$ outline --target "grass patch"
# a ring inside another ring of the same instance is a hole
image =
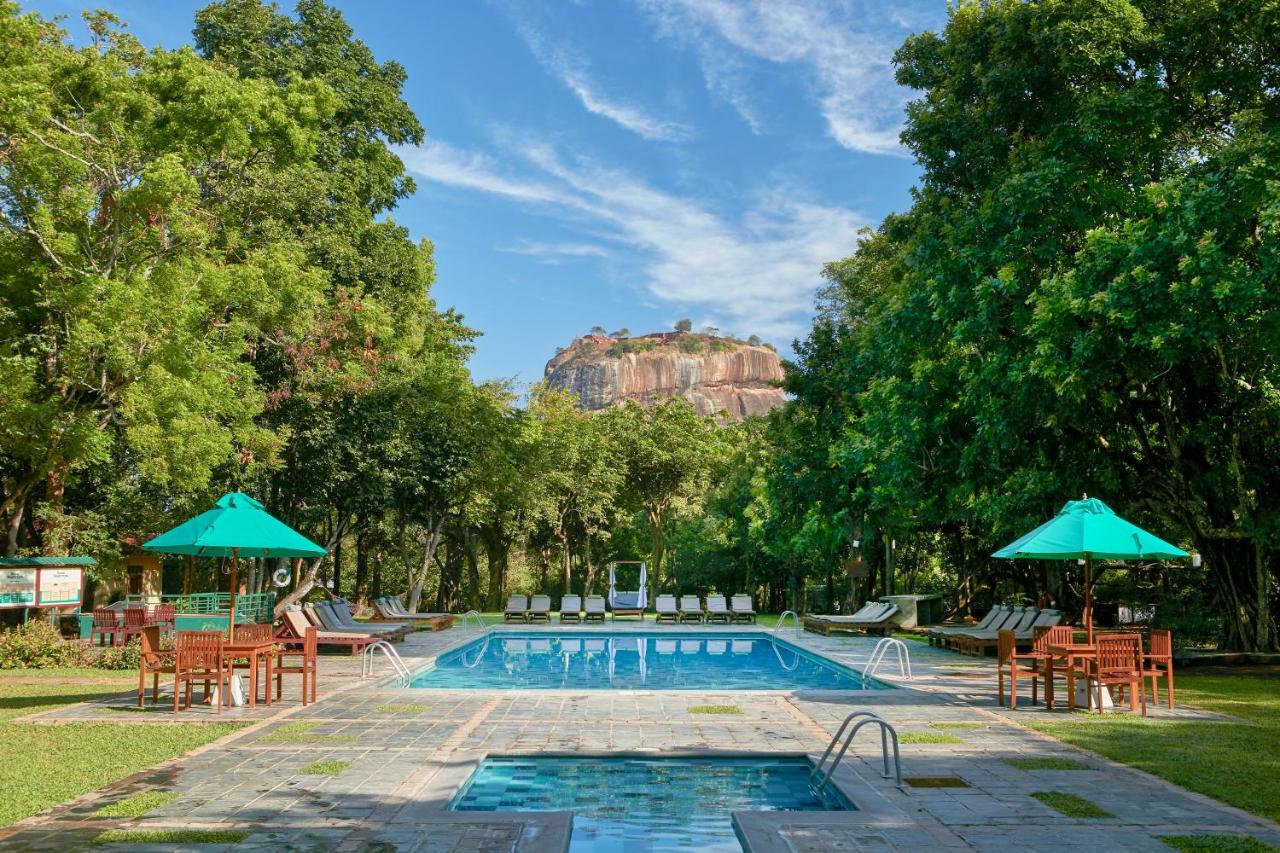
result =
[[[1069,771],[1088,770],[1092,769],[1085,763],[1071,759],[1056,757],[1031,757],[1029,758],[1005,758],[1004,762],[1018,769],[1031,771],[1038,770],[1062,770]]]
[[[964,740],[956,736],[939,732],[903,732],[898,735],[899,744],[963,744]]]
[[[318,760],[299,769],[298,773],[309,775],[336,776],[349,766],[351,762],[344,760]]]
[[[139,829],[117,829],[103,832],[93,839],[93,845],[118,844],[138,845],[153,844],[170,844],[181,845],[204,844],[237,844],[249,835],[246,831],[232,830],[166,829],[143,830]]]
[[[930,724],[932,728],[943,730],[973,730],[986,728],[986,724],[975,722],[938,722]]]
[[[150,791],[140,793],[102,807],[93,812],[93,817],[106,818],[135,818],[145,814],[175,799],[180,795],[176,792]]]
[[[919,788],[969,788],[969,784],[959,777],[905,777],[903,781],[909,786]]]
[[[417,713],[429,710],[430,706],[423,704],[384,704],[374,708],[374,712],[382,714],[402,714]]]
[[[1276,676],[1221,671],[1210,673],[1185,672],[1177,674],[1178,701],[1241,718],[1243,723],[1149,719],[1124,715],[1067,717],[1049,722],[1027,722],[1030,727],[1119,762],[1134,766],[1184,787],[1273,820],[1280,820],[1280,786],[1258,783],[1259,779],[1280,779],[1280,683]],[[1248,756],[1248,772],[1241,772],[1241,756]]]
[[[1187,853],[1274,853],[1280,849],[1273,845],[1265,843],[1248,836],[1220,835],[1189,835],[1187,836],[1157,836],[1159,840],[1173,849]]]
[[[77,702],[111,697],[136,690],[137,672],[115,673],[99,669],[65,669],[0,671],[0,742],[5,743],[5,761],[0,764],[0,826],[5,826],[215,740],[243,727],[240,723],[147,724],[143,723],[71,723],[53,726],[10,722],[15,717],[50,710]]]
[[[351,743],[357,740],[355,735],[320,735],[311,733],[321,724],[317,722],[289,722],[282,725],[271,733],[260,738],[258,743]]]
[[[1071,793],[1046,791],[1047,792],[1032,792],[1030,796],[1051,808],[1066,816],[1076,818],[1095,819],[1113,817],[1113,815],[1090,801]]]
[[[738,706],[728,705],[699,705],[687,707],[690,714],[705,715],[740,715],[742,712]]]

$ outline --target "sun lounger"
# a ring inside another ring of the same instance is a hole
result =
[[[343,598],[337,598],[330,602],[333,612],[340,624],[340,630],[365,631],[369,633],[391,634],[398,633],[407,633],[411,626],[404,623],[390,622],[372,622],[368,624],[363,624],[356,621],[352,615],[347,601]]]
[[[428,628],[432,630],[442,630],[449,627],[453,624],[454,618],[451,614],[444,613],[408,612],[404,607],[398,596],[383,596],[374,600],[374,605],[379,615],[379,619],[389,622],[405,623],[420,628]]]
[[[1009,618],[998,629],[981,631],[971,631],[953,635],[947,638],[951,645],[963,653],[984,655],[987,649],[997,648],[999,632],[1004,630],[1012,631],[1019,640],[1026,642],[1031,641],[1031,630],[1040,614],[1034,606],[1024,608],[1014,608]]]
[[[680,597],[679,614],[679,619],[681,623],[690,622],[703,622],[705,615],[700,606],[698,597],[694,595],[685,595]]]
[[[719,622],[726,623],[730,622],[731,617],[731,613],[727,605],[725,596],[721,595],[708,595],[705,600],[706,606],[706,623]]]
[[[992,629],[997,621],[1007,617],[1010,608],[1001,605],[996,605],[989,610],[982,620],[975,624],[947,624],[929,628],[925,631],[931,645],[939,644],[946,636],[975,630],[982,631]]]
[[[612,593],[611,610],[611,618],[635,616],[644,621],[644,609],[640,604],[640,591],[616,591]]]
[[[852,615],[809,615],[804,617],[803,623],[806,630],[827,635],[833,632],[887,631],[895,627],[900,613],[898,606],[886,603],[881,603],[872,607],[865,607]]]
[[[551,606],[550,597],[542,594],[536,594],[531,597],[529,607],[527,613],[527,621],[541,621],[549,623]]]
[[[517,620],[523,622],[528,622],[528,600],[526,596],[522,595],[511,595],[508,599],[504,613],[504,622]]]
[[[564,595],[561,600],[561,605],[559,613],[559,621],[563,623],[571,621],[578,622],[581,620],[581,600],[579,595]]]
[[[737,594],[732,597],[731,604],[732,622],[743,622],[756,623],[756,613],[753,608],[753,603],[751,597],[745,594]]]
[[[316,627],[309,622],[302,609],[298,609],[295,605],[290,605],[283,614],[281,628],[277,635],[277,640],[284,644],[296,645],[304,642],[307,628]],[[320,645],[336,645],[349,647],[353,655],[379,639],[367,633],[341,632],[317,629],[317,638]]]
[[[384,625],[361,626],[353,622],[349,623],[343,620],[332,602],[326,601],[320,601],[311,606],[313,612],[318,615],[320,622],[317,626],[333,631],[342,632],[365,633],[383,639],[402,639],[408,630],[401,628],[393,628],[389,629]]]
[[[655,621],[659,623],[666,621],[674,623],[678,621],[679,617],[679,613],[674,595],[665,594],[661,594],[656,597],[655,604],[655,612],[656,616]]]
[[[594,595],[588,595],[585,600],[584,607],[584,622],[590,622],[595,621],[604,622],[606,614],[606,602],[604,596]]]

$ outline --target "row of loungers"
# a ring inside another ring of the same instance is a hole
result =
[[[403,621],[355,621],[346,599],[336,598],[331,601],[322,601],[300,606],[290,605],[283,615],[279,637],[301,639],[309,627],[316,627],[318,644],[348,647],[353,655],[360,652],[369,645],[380,640],[395,641],[420,628],[422,621],[431,622],[433,629],[442,614],[405,614]]]
[[[803,620],[804,628],[809,631],[826,635],[838,633],[871,632],[875,631],[886,632],[896,627],[900,616],[900,609],[896,604],[868,601],[859,610],[847,615],[806,615]]]
[[[676,596],[664,594],[656,596],[655,605],[656,621],[685,622],[754,623],[756,616],[750,595],[735,595],[728,604],[724,595],[708,595],[705,610],[698,597],[693,595],[681,596],[677,605]],[[561,606],[558,612],[560,622],[604,622],[606,615],[606,601],[602,595],[586,595],[585,604],[579,595],[564,595],[561,600]],[[504,621],[550,622],[552,612],[550,596],[538,594],[528,598],[523,595],[511,595],[504,610]]]
[[[1057,626],[1062,620],[1061,612],[1054,609],[1039,610],[1034,607],[1010,607],[998,605],[988,612],[980,622],[972,625],[945,625],[928,629],[926,633],[931,644],[949,647],[965,653],[983,655],[990,649],[997,649],[1000,631],[1012,631],[1017,644],[1030,644],[1037,629]]]

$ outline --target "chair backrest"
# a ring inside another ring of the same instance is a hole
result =
[[[178,633],[176,644],[176,668],[180,670],[215,670],[220,668],[224,636],[221,631],[186,631]]]
[[[698,597],[695,595],[682,595],[680,598],[680,609],[690,613],[701,610]]]
[[[599,595],[587,595],[585,602],[585,608],[586,612],[597,613],[605,613],[606,602],[604,597]]]
[[[308,623],[302,611],[294,609],[286,609],[282,617],[291,634],[300,638],[305,637],[306,630],[315,627]]]
[[[154,621],[165,622],[174,622],[176,618],[176,606],[162,604],[155,607]]]
[[[119,623],[118,619],[119,615],[118,611],[105,608],[99,608],[93,612],[93,627],[99,628],[110,627],[116,627]]]
[[[124,614],[124,626],[127,628],[136,628],[140,629],[145,626],[147,619],[147,607],[144,605],[131,605],[126,607]]]
[[[1018,613],[1018,618],[1014,621],[1007,623],[1002,627],[1016,632],[1030,630],[1037,617],[1037,610],[1031,606],[1024,608],[1014,608]]]
[[[874,603],[872,607],[864,609],[866,611],[855,617],[862,621],[873,622],[881,621],[889,615],[891,611],[895,610],[897,606],[887,603]]]
[[[321,625],[329,630],[340,631],[346,629],[342,622],[337,616],[329,602],[325,601],[319,601],[313,607],[313,611],[318,617]]]
[[[655,608],[656,612],[673,612],[677,609],[675,596],[668,594],[661,594],[656,597]]]
[[[1136,634],[1113,634],[1095,636],[1098,665],[1101,670],[1135,670],[1139,668],[1139,657],[1141,650],[1141,637]]]
[[[1039,612],[1032,624],[1032,629],[1053,627],[1061,621],[1063,615],[1057,610],[1047,609]]]
[[[579,595],[566,595],[562,597],[560,609],[561,612],[568,612],[577,613],[581,608],[581,601]]]
[[[332,603],[335,614],[339,617],[340,621],[345,624],[354,624],[355,621],[346,600],[342,598],[337,598]]]
[[[523,611],[527,610],[528,606],[528,601],[525,595],[510,595],[507,602],[506,610],[510,612]]]
[[[530,610],[541,612],[549,611],[551,606],[549,595],[537,594],[531,597],[530,606]]]
[[[1156,658],[1172,658],[1172,650],[1171,631],[1162,629],[1154,629],[1150,631],[1148,644],[1149,644],[1149,655]]]
[[[235,643],[253,643],[270,641],[273,637],[272,626],[265,624],[237,624],[235,628]]]
[[[1006,609],[1001,605],[996,605],[990,609],[984,617],[974,627],[975,630],[987,630],[993,628],[993,623],[998,617],[1004,613]]]
[[[389,600],[392,606],[393,612],[404,615],[408,613],[401,598],[397,595],[390,598]]]
[[[985,630],[996,631],[1007,627],[1011,629],[1014,624],[1019,620],[1022,614],[1021,608],[1011,607],[1005,607]]]
[[[309,626],[306,630],[303,639],[303,650],[304,658],[308,661],[314,662],[317,658],[318,646],[318,630],[313,626]]]
[[[750,595],[744,594],[735,594],[731,600],[731,605],[734,610],[741,611],[749,611],[753,610],[753,603]]]
[[[706,610],[713,612],[723,612],[727,610],[727,603],[724,595],[715,594],[706,596]]]
[[[882,603],[871,601],[866,601],[863,606],[849,615],[850,618],[861,619],[867,616],[873,612],[878,611],[884,607]]]
[[[997,631],[997,653],[998,664],[1003,664],[1007,663],[1016,651],[1016,635],[1012,630],[1002,629]]]
[[[160,630],[159,626],[144,627],[140,635],[140,656],[144,663],[154,664],[158,660],[161,649]]]

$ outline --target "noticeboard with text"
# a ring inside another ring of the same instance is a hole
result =
[[[25,607],[35,606],[36,582],[37,570],[33,568],[0,569],[0,608]]]
[[[81,604],[83,584],[83,569],[73,568],[39,568],[38,589],[38,607],[56,606],[72,606]]]

